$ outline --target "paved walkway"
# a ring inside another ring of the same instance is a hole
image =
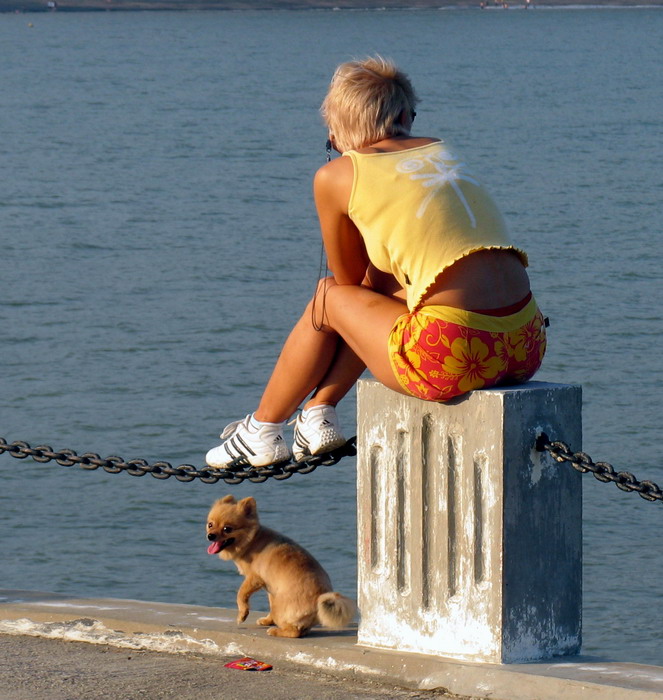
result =
[[[417,654],[367,648],[356,644],[356,626],[338,631],[317,629],[303,639],[272,638],[255,622],[261,613],[255,612],[239,627],[235,622],[235,610],[109,599],[77,599],[55,594],[0,590],[0,696],[0,700],[81,700],[106,698],[116,700],[175,698],[179,700],[232,699],[271,700],[307,698],[460,698],[507,700],[663,700],[663,668],[576,657],[551,662],[505,665],[472,663]],[[272,671],[250,672],[224,668],[224,663],[247,656],[272,664]]]
[[[237,656],[214,657],[194,653],[182,655],[121,649],[109,646],[22,636],[0,635],[0,700],[285,700],[304,699],[327,700],[373,700],[389,698],[407,700],[439,700],[452,697],[440,691],[415,691],[356,679],[349,681],[318,672],[306,672],[302,666],[285,662],[278,662],[271,671],[249,672],[227,669],[223,665]]]

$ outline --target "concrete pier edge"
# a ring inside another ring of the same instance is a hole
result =
[[[419,690],[442,690],[459,695],[500,700],[607,700],[646,700],[663,697],[663,668],[580,656],[562,658],[558,661],[508,665],[464,662],[440,657],[363,647],[357,644],[356,625],[340,631],[315,629],[309,637],[291,640],[270,637],[255,621],[264,613],[252,612],[246,622],[238,626],[235,622],[235,610],[209,607],[112,599],[89,599],[32,591],[0,590],[0,633],[38,636],[176,653],[192,652],[223,656],[250,656],[274,665],[283,662],[299,664],[306,670],[319,670],[351,681],[357,677]]]

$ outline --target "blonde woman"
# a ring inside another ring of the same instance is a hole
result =
[[[221,468],[239,457],[258,467],[292,458],[283,434],[285,423],[304,401],[303,412],[297,417],[292,452],[295,460],[334,449],[345,442],[334,408],[367,367],[381,383],[397,392],[432,401],[445,401],[477,388],[527,381],[540,367],[546,344],[544,321],[530,291],[526,254],[512,244],[499,211],[473,174],[440,139],[411,134],[418,99],[408,78],[391,62],[379,56],[338,66],[321,109],[333,148],[343,155],[320,168],[314,177],[314,195],[331,277],[321,280],[316,293],[288,338],[255,413],[226,427],[221,445],[207,452],[207,464]]]

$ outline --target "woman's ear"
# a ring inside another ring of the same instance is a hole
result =
[[[328,135],[328,143],[330,146],[330,148],[339,153],[341,152],[337,145],[336,140],[334,134],[330,131]]]

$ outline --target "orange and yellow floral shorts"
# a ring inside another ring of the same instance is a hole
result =
[[[430,401],[445,401],[475,389],[524,382],[531,378],[540,367],[546,348],[545,320],[531,297],[524,307],[506,316],[474,312],[445,306],[426,306],[398,318],[390,334],[389,349],[391,364],[398,381],[408,394]]]

